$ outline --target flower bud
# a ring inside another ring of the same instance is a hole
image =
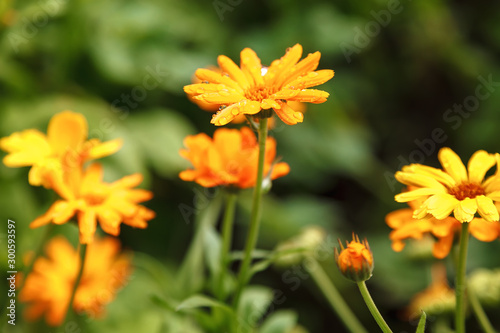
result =
[[[337,248],[335,248],[335,260],[338,267],[342,274],[351,281],[357,282],[366,281],[371,277],[374,265],[372,252],[366,239],[360,242],[359,237],[353,233],[353,240],[349,244],[346,240],[346,245],[345,249],[339,239],[340,249],[340,254]]]

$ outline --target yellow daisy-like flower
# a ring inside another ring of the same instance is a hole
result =
[[[58,326],[62,324],[69,305],[72,291],[81,265],[78,253],[68,241],[63,236],[56,236],[46,246],[47,258],[41,256],[35,261],[32,272],[27,276],[26,281],[19,295],[19,301],[29,303],[24,314],[27,320],[33,321],[44,315],[48,324],[52,326]],[[131,272],[130,255],[120,254],[120,244],[118,240],[110,237],[97,240],[88,246],[82,278],[76,292],[72,307],[79,312],[85,312],[93,317],[102,317],[104,313],[104,306],[113,300],[117,290],[125,284]]]
[[[102,181],[103,176],[102,165],[95,163],[88,167],[82,174],[76,172],[65,177],[63,182],[55,183],[54,190],[63,198],[58,200],[50,207],[46,213],[36,219],[29,225],[32,229],[52,222],[56,224],[64,224],[76,215],[80,234],[80,242],[84,244],[92,242],[96,230],[97,220],[105,232],[115,236],[119,235],[121,222],[136,228],[147,228],[147,221],[155,217],[155,213],[152,210],[137,204],[152,199],[152,193],[146,190],[133,188],[141,183],[143,178],[141,174],[130,175],[112,183],[106,183]]]
[[[283,122],[289,125],[296,124],[303,121],[303,114],[292,109],[287,102],[292,101],[316,103],[322,103],[326,101],[329,94],[324,91],[308,88],[319,85],[331,79],[335,75],[333,70],[316,70],[321,56],[320,52],[314,52],[299,62],[302,55],[302,48],[301,44],[297,44],[289,49],[281,59],[273,61],[269,67],[262,66],[261,61],[252,49],[246,47],[240,54],[241,62],[239,67],[229,58],[223,55],[218,56],[218,64],[223,73],[203,68],[197,70],[195,74],[202,83],[188,85],[184,87],[184,91],[191,97],[209,104],[220,105],[220,111],[213,116],[211,123],[220,126],[227,124],[239,115],[255,115],[264,110],[273,109]]]
[[[121,148],[123,140],[117,139],[103,143],[96,139],[88,139],[88,125],[85,117],[81,114],[70,111],[63,111],[53,116],[48,124],[47,135],[35,129],[28,129],[0,139],[0,149],[10,153],[3,158],[4,164],[9,167],[16,167],[31,166],[29,174],[29,183],[34,186],[42,185],[47,188],[52,188],[53,177],[62,177],[63,169],[72,168],[81,168],[84,162],[113,154]]]
[[[396,179],[405,185],[412,186],[411,190],[396,195],[395,200],[399,202],[408,202],[414,200],[425,200],[413,213],[413,217],[420,219],[430,215],[440,220],[449,216],[452,212],[457,220],[461,222],[469,222],[473,219],[476,212],[487,221],[499,221],[499,212],[494,202],[500,200],[500,179],[499,174],[500,154],[490,154],[482,150],[478,151],[470,158],[467,170],[459,156],[449,148],[442,148],[437,155],[444,170],[418,164],[413,164],[403,167],[401,171],[395,174]],[[497,173],[484,180],[486,174],[497,163]]]

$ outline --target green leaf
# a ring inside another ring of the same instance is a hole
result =
[[[184,310],[189,309],[193,309],[203,307],[216,308],[220,308],[230,312],[234,311],[230,307],[225,304],[214,299],[203,295],[193,295],[182,302],[176,307],[176,311]]]
[[[419,322],[416,332],[417,333],[424,333],[425,329],[426,321],[426,314],[423,310]]]
[[[245,332],[253,328],[258,321],[267,313],[267,310],[273,299],[273,294],[270,288],[262,286],[250,286],[245,288],[242,294],[238,314],[238,324],[242,331]]]
[[[278,310],[267,318],[262,325],[259,331],[261,333],[286,333],[292,330],[295,326],[297,322],[297,315],[294,311],[286,310]]]
[[[220,213],[222,202],[220,196],[216,196],[209,205],[196,216],[196,223],[197,225],[194,237],[191,243],[186,256],[179,270],[176,283],[178,290],[185,297],[199,291],[203,285],[205,276],[203,259],[204,251],[204,235],[207,229],[208,228],[214,225]]]
[[[221,239],[219,234],[218,234],[213,226],[209,226],[205,228],[203,241],[204,247],[204,251],[206,263],[212,276],[218,276],[221,268],[220,266],[221,262],[220,256],[221,250]]]

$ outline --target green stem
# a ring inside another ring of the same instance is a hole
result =
[[[347,329],[353,333],[365,333],[367,331],[352,312],[340,294],[337,290],[329,277],[319,263],[314,260],[312,265],[304,265],[306,269],[310,274],[325,296],[334,311]]]
[[[87,244],[79,244],[80,266],[73,288],[67,310],[65,320],[67,322],[70,316],[69,315],[71,312],[73,308],[73,303],[75,298],[76,292],[82,278],[84,269],[85,259],[87,252]]]
[[[224,296],[224,281],[228,263],[229,259],[229,253],[231,248],[233,228],[235,208],[236,207],[237,195],[236,193],[228,193],[227,196],[223,222],[222,223],[222,242],[221,253],[220,258],[221,262],[219,275],[217,283],[216,292],[219,299],[222,299]]]
[[[233,299],[233,307],[237,309],[241,293],[247,282],[247,276],[252,257],[252,253],[255,248],[259,232],[261,212],[262,192],[262,187],[266,145],[268,130],[268,118],[261,118],[259,125],[259,146],[258,165],[256,182],[253,194],[253,199],[250,223],[250,227],[245,247],[244,258],[241,264],[238,277],[238,283],[234,298]]]
[[[496,332],[494,328],[488,318],[474,290],[473,290],[468,283],[467,290],[467,295],[471,305],[471,307],[478,321],[483,329],[484,333],[494,333]]]
[[[377,308],[366,286],[365,281],[360,281],[362,282],[357,282],[359,289],[364,300],[372,315],[381,329],[384,333],[392,333],[391,329],[390,328],[387,324]]]
[[[468,231],[469,223],[462,223],[462,227],[460,236],[459,251],[458,264],[457,262],[456,283],[455,287],[456,299],[455,324],[456,333],[465,333],[465,297],[464,297],[466,289],[466,264],[468,243],[469,233]]]

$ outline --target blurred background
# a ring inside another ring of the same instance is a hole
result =
[[[350,239],[352,230],[368,239],[375,256],[375,271],[368,285],[378,306],[395,332],[413,332],[417,325],[402,315],[412,296],[430,284],[430,247],[409,244],[402,253],[392,252],[384,217],[388,212],[405,206],[394,202],[393,196],[402,189],[392,175],[405,164],[422,163],[438,167],[437,150],[444,145],[453,148],[466,162],[477,149],[500,153],[498,134],[500,90],[500,2],[382,0],[337,2],[323,0],[305,1],[273,0],[268,1],[222,0],[208,1],[140,0],[0,0],[0,137],[31,127],[45,132],[50,117],[66,108],[84,114],[89,122],[90,136],[104,140],[122,137],[125,143],[120,152],[102,160],[108,182],[138,171],[145,175],[144,187],[154,191],[154,199],[145,204],[158,214],[145,231],[123,226],[120,236],[124,248],[134,251],[136,268],[130,282],[108,308],[108,317],[87,323],[82,332],[200,332],[188,316],[165,309],[155,301],[155,296],[176,297],[174,278],[193,238],[196,218],[181,209],[189,206],[195,214],[218,192],[180,181],[177,174],[190,165],[177,154],[186,135],[204,132],[211,135],[216,128],[209,123],[212,113],[202,110],[188,100],[181,87],[191,82],[195,69],[216,64],[217,55],[225,54],[239,64],[239,52],[247,46],[255,50],[265,65],[282,56],[290,45],[302,43],[304,54],[321,51],[320,69],[335,69],[335,78],[318,88],[332,94],[326,103],[307,106],[304,123],[289,127],[278,121],[271,134],[277,139],[279,156],[292,167],[289,176],[274,181],[272,191],[266,196],[259,248],[271,249],[309,225],[321,225],[332,239]],[[255,276],[251,283],[283,291],[284,301],[274,305],[275,310],[291,310],[298,326],[295,332],[341,332],[345,331],[312,280],[304,275],[297,287],[284,279],[286,270],[271,268]],[[18,257],[35,247],[43,231],[28,229],[29,222],[44,212],[54,200],[53,192],[28,186],[28,168],[10,169],[1,164],[0,169],[0,211],[3,222],[9,217],[17,222]],[[323,265],[362,322],[372,331],[378,330],[354,285],[339,275],[332,256],[323,260]],[[467,270],[500,267],[500,242],[482,243],[472,238]],[[246,234],[251,191],[244,191],[238,201],[234,249],[243,249]],[[15,332],[60,332],[41,323],[27,325],[19,315]],[[496,298],[486,305],[488,315],[499,314],[500,289]],[[6,251],[1,250],[1,273],[6,272]],[[69,225],[58,229],[74,238],[75,232]],[[448,321],[451,317],[431,316],[429,322]],[[469,330],[478,331],[478,324],[471,315]],[[445,259],[452,285],[453,264]],[[4,245],[6,226],[0,233]]]

